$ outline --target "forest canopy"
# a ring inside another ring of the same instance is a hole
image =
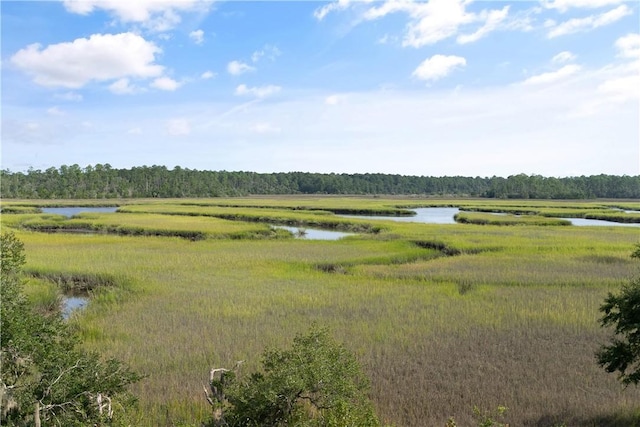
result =
[[[559,178],[520,174],[507,177],[421,176],[409,176],[389,174],[328,174],[301,172],[269,173],[214,171],[202,171],[175,167],[171,170],[164,166],[144,166],[127,169],[116,169],[107,164],[90,165],[83,168],[76,164],[69,166],[53,167],[43,170],[29,169],[26,173],[0,170],[0,188],[2,198],[44,199],[142,198],[147,197],[177,198],[184,197],[213,197],[288,194],[353,194],[358,195],[393,194],[435,196],[469,196],[491,198],[548,199],[621,198],[640,198],[640,176],[629,176],[601,175]]]

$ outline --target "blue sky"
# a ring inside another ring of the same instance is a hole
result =
[[[506,176],[520,173],[559,176],[607,174],[640,175],[640,65],[639,2],[612,0],[472,1],[468,0],[302,1],[119,0],[67,0],[63,1],[2,1],[2,169],[20,171],[76,164],[83,166],[108,163],[117,168],[150,165],[208,170],[275,172],[293,171],[419,175]]]

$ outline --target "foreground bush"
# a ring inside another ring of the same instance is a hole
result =
[[[314,328],[305,336],[296,336],[290,350],[266,350],[263,355],[263,372],[252,374],[245,380],[236,377],[236,370],[216,369],[211,370],[210,391],[207,395],[215,413],[209,426],[337,426],[376,426],[380,425],[367,395],[369,384],[354,356],[343,347],[332,340],[327,330]]]
[[[0,424],[10,426],[66,426],[113,425],[121,421],[124,410],[133,403],[134,399],[127,391],[127,386],[141,378],[116,359],[103,361],[97,353],[90,353],[80,349],[77,337],[63,319],[59,311],[46,315],[34,311],[22,293],[21,271],[25,260],[23,245],[12,233],[3,233],[0,238],[1,260],[1,273],[0,286],[2,306],[0,313],[0,353],[1,371],[0,395],[1,401]]]

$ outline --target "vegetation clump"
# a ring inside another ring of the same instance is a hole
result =
[[[597,354],[598,363],[608,372],[618,372],[621,380],[625,385],[633,384],[637,385],[640,381],[640,276],[633,279],[623,287],[618,295],[609,293],[600,309],[603,314],[600,324],[605,327],[610,326],[614,328],[614,336],[610,344],[603,346]],[[636,244],[636,250],[630,255],[634,258],[640,258],[640,244]]]
[[[263,355],[263,371],[251,374],[246,380],[238,378],[235,370],[211,369],[209,390],[205,389],[208,400],[213,408],[213,418],[208,426],[306,426],[310,427],[349,426],[375,427],[380,425],[368,396],[369,381],[362,372],[356,359],[345,347],[335,342],[330,336],[328,330],[313,327],[308,334],[295,336],[291,349],[267,349]]]

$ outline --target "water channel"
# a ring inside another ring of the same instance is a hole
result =
[[[286,226],[275,226],[272,228],[284,229],[293,233],[294,237],[298,239],[313,240],[338,240],[342,238],[347,236],[354,235],[354,233],[350,233],[334,231],[323,230],[317,229],[302,228]]]
[[[453,216],[461,211],[457,208],[453,208],[448,207],[444,208],[425,208],[409,209],[417,214],[413,216],[376,216],[354,215],[336,215],[338,216],[348,218],[382,220],[390,220],[400,222],[412,222],[436,224],[456,224]]]
[[[461,211],[457,208],[444,207],[446,208],[424,208],[410,209],[411,211],[416,212],[416,216],[375,216],[353,215],[339,215],[337,216],[348,218],[370,219],[377,220],[389,220],[401,222],[412,222],[434,224],[455,224],[454,216]],[[640,223],[624,223],[594,219],[576,218],[557,218],[569,221],[572,225],[579,226],[621,226],[640,227]],[[496,215],[505,215],[505,213],[492,213]]]
[[[50,214],[54,214],[63,215],[67,217],[71,217],[77,214],[82,213],[115,213],[118,208],[116,207],[42,207],[41,210],[43,213]]]

